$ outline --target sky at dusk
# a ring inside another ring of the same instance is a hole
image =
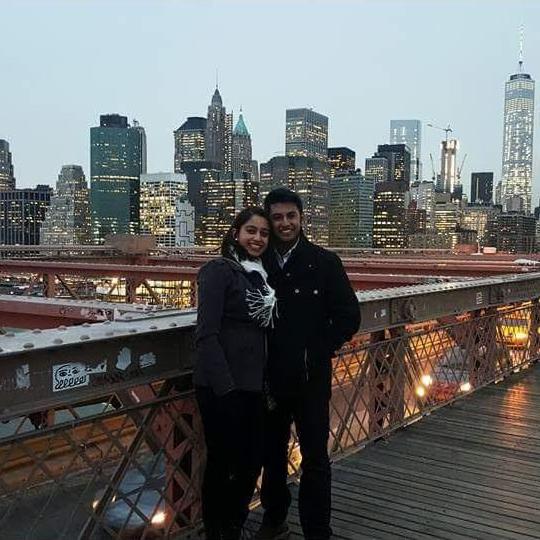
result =
[[[461,145],[459,161],[468,153],[462,177],[468,194],[470,171],[493,171],[498,182],[501,172],[504,83],[517,69],[519,26],[525,25],[524,71],[540,79],[540,2],[536,0],[454,0],[450,2],[431,0],[296,0],[282,1],[80,0],[58,1],[0,0],[1,31],[0,64],[0,137],[10,141],[18,187],[55,182],[61,165],[71,163],[81,164],[89,178],[89,128],[99,124],[99,114],[119,113],[138,120],[146,129],[148,144],[148,172],[173,171],[173,131],[189,116],[204,116],[215,86],[216,68],[224,105],[237,114],[241,106],[252,138],[254,159],[263,162],[284,152],[285,108],[310,107],[329,117],[329,146],[348,146],[357,152],[357,165],[364,169],[364,159],[389,139],[390,119],[420,119],[423,123],[424,179],[431,179],[430,152],[437,158],[443,132],[424,126],[429,122],[443,126],[450,123]],[[540,189],[540,142],[537,95],[535,118],[533,205],[537,206]]]

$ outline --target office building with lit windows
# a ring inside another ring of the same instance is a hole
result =
[[[511,197],[518,197],[522,200],[521,207],[527,215],[532,212],[531,196],[533,172],[533,150],[535,82],[530,75],[522,71],[522,60],[520,56],[518,73],[513,74],[505,84],[504,113],[503,146],[501,185],[501,201],[504,211],[509,211]]]
[[[338,173],[329,181],[329,243],[330,247],[354,248],[371,248],[373,231],[373,208],[374,180],[366,179],[358,169],[357,171]]]
[[[410,185],[410,199],[416,203],[417,209],[425,211],[427,220],[426,225],[427,229],[430,229],[434,227],[435,188],[434,182],[430,181],[424,181],[420,182],[415,182]]]
[[[372,180],[376,183],[388,181],[389,173],[389,162],[387,158],[382,156],[378,156],[376,154],[370,158],[366,158],[365,162],[365,166],[364,173],[366,178]]]
[[[259,200],[259,184],[252,180],[250,173],[226,173],[222,172],[215,176],[209,175],[204,178],[202,187],[206,210],[201,219],[201,245],[212,247],[219,247],[224,236],[232,223],[235,216],[244,208],[257,205]]]
[[[47,185],[39,185],[34,189],[19,189],[0,191],[0,245],[39,245],[41,228],[52,194],[52,188]]]
[[[390,125],[390,144],[406,144],[410,152],[410,182],[421,181],[422,177],[421,150],[422,135],[421,122],[418,120],[391,120]]]
[[[286,187],[291,189],[289,182],[289,170],[291,159],[286,156],[275,156],[265,163],[261,163],[260,168],[260,200],[262,202],[268,193],[274,189],[280,187]]]
[[[14,190],[16,182],[14,175],[14,169],[9,144],[7,140],[0,139],[0,191],[5,191]]]
[[[345,147],[333,147],[328,149],[328,161],[330,176],[332,178],[338,174],[352,172],[356,170],[355,161],[355,152],[349,148]]]
[[[172,247],[176,245],[176,217],[177,201],[187,199],[188,191],[187,177],[180,173],[154,173],[141,175],[140,192],[140,228],[142,234],[151,234],[155,236],[157,245],[163,247]]]
[[[146,163],[145,146],[142,136],[143,128],[139,125],[132,127],[128,124],[127,117],[116,114],[100,116],[100,126],[90,128],[90,136],[91,208],[93,241],[98,244],[102,244],[108,234],[135,234],[139,233],[140,185],[140,176]]]
[[[409,202],[409,196],[406,182],[387,181],[375,184],[374,203],[373,240],[373,247],[381,249],[402,249],[407,247],[408,238],[406,232],[406,212]]]
[[[261,188],[261,200],[274,188],[283,186],[293,190],[299,194],[303,201],[304,209],[304,232],[309,239],[323,245],[328,245],[328,232],[329,174],[327,164],[318,159],[294,156],[276,156],[266,163],[261,164],[260,184]]]
[[[91,243],[91,226],[89,192],[86,179],[81,165],[66,165],[61,168],[56,185],[56,190],[50,201],[50,205],[47,209],[44,222],[41,227],[40,243],[44,245],[82,245]]]
[[[478,204],[470,203],[463,210],[461,217],[461,225],[464,229],[475,230],[477,233],[477,239],[481,247],[487,245],[487,229],[488,221],[494,216],[501,213],[500,207],[486,205],[482,203]]]
[[[533,215],[527,215],[521,212],[504,212],[506,213],[494,214],[489,217],[487,225],[487,246],[496,247],[498,251],[513,253],[533,253],[536,249],[536,221]]]
[[[188,117],[186,121],[174,132],[174,142],[175,146],[174,159],[174,172],[179,173],[184,172],[184,164],[188,162],[199,162],[205,160],[205,136],[207,123],[207,119],[203,117]]]
[[[225,131],[226,111],[218,88],[216,87],[215,91],[212,97],[211,102],[208,108],[207,117],[205,139],[205,160],[216,164],[217,168],[223,169],[225,158]]]
[[[286,114],[286,140],[285,155],[295,157],[315,158],[326,163],[328,156],[328,117],[306,108],[299,108],[297,109],[287,109]]]
[[[194,210],[195,228],[195,245],[203,245],[204,240],[203,235],[203,226],[202,219],[207,213],[207,206],[205,193],[204,189],[214,185],[219,179],[221,171],[216,164],[207,161],[197,162],[184,162],[184,172],[187,178],[188,200],[193,206]]]
[[[378,145],[377,152],[370,158],[366,158],[365,169],[365,173],[366,177],[373,179],[376,183],[389,181],[400,182],[404,182],[408,187],[410,183],[410,153],[408,147],[404,144],[385,145]]]

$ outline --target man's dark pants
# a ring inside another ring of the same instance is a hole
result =
[[[209,388],[198,387],[195,391],[203,423],[207,450],[207,459],[202,488],[202,510],[206,536],[210,540],[218,539],[239,538],[241,529],[247,516],[261,466],[262,454],[262,421],[263,409],[262,394],[253,392],[235,391],[219,399]]]
[[[327,447],[329,430],[329,391],[326,386],[313,381],[305,383],[297,395],[275,396],[276,406],[273,410],[266,412],[265,423],[264,468],[261,495],[262,506],[265,510],[264,523],[274,527],[286,519],[291,500],[290,492],[287,486],[288,466],[288,445],[292,421],[294,421],[299,439],[302,459],[302,471],[299,492],[299,509],[301,525],[305,538],[309,540],[326,540],[331,536],[330,519],[331,495],[331,473]]]

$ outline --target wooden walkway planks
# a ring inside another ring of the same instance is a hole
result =
[[[333,526],[335,538],[352,539],[482,539],[489,540],[540,539],[540,364],[531,369],[516,375],[497,385],[492,385],[434,413],[418,422],[355,454],[333,464]],[[301,538],[297,508],[294,503],[289,517],[294,538]],[[260,509],[250,519],[250,530],[260,519]]]

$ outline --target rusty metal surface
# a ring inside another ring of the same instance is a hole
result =
[[[204,460],[201,423],[190,390],[189,368],[192,362],[192,333],[196,312],[128,313],[124,320],[0,337],[0,420],[0,528],[9,538],[57,540],[112,538],[171,538],[198,527],[200,515],[199,492]],[[540,353],[540,275],[455,282],[357,294],[364,314],[386,304],[398,314],[382,329],[378,318],[364,321],[358,335],[334,357],[329,448],[335,459],[420,418],[437,408],[537,361]],[[290,473],[299,471],[299,450],[294,435],[290,444]]]

